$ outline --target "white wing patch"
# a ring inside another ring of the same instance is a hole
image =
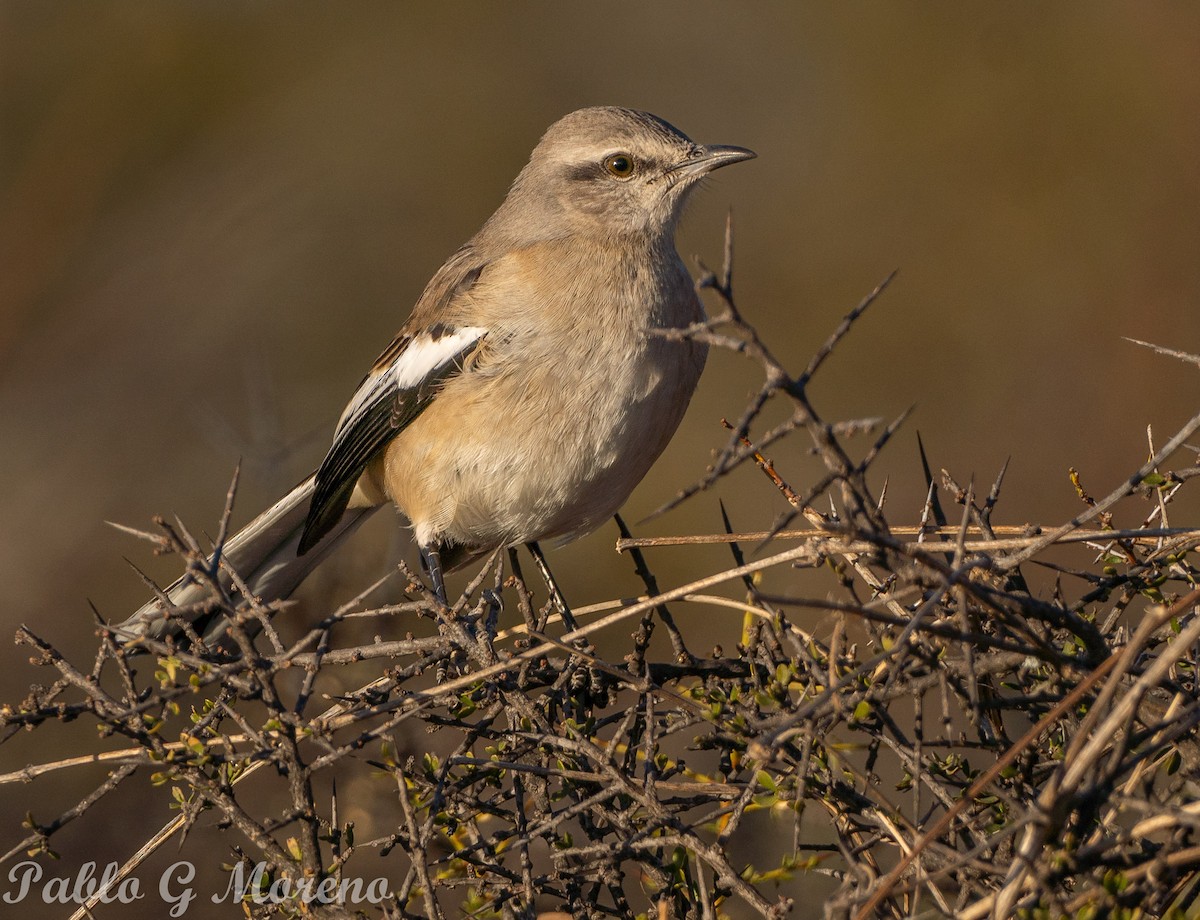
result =
[[[389,372],[393,375],[395,385],[401,390],[410,389],[418,385],[441,366],[482,337],[487,330],[480,327],[464,327],[445,331],[436,337],[427,332],[419,333],[395,360]]]
[[[437,335],[424,331],[414,336],[387,368],[369,375],[345,408],[335,430],[335,438],[361,418],[378,400],[394,398],[398,393],[413,389],[461,351],[482,338],[487,329],[480,327],[466,327],[451,329],[443,327]]]

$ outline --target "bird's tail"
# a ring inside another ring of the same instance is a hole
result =
[[[347,509],[337,523],[302,556],[297,551],[314,488],[314,476],[309,476],[286,495],[227,540],[222,551],[222,559],[241,579],[253,595],[266,603],[288,597],[324,558],[377,508],[369,507]],[[165,591],[174,608],[191,608],[197,612],[187,614],[198,632],[206,639],[222,635],[226,625],[221,615],[205,615],[201,609],[211,589],[186,574]],[[169,617],[162,601],[155,598],[113,629],[121,639],[130,640],[142,637],[161,639],[180,632],[178,617]],[[226,571],[219,576],[227,587],[233,584]]]

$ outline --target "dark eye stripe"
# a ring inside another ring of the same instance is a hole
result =
[[[605,176],[606,174],[601,163],[587,163],[568,167],[567,172],[568,177],[574,181],[584,181],[597,179]]]

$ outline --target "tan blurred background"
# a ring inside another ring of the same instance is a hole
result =
[[[653,110],[698,140],[752,146],[761,158],[720,173],[689,211],[679,248],[718,264],[725,210],[736,208],[739,304],[797,371],[848,309],[895,267],[899,278],[813,385],[814,402],[830,418],[917,413],[885,457],[893,522],[916,520],[922,493],[913,430],[920,428],[935,465],[989,482],[1008,455],[1014,458],[998,522],[1059,521],[1078,511],[1065,469],[1078,466],[1092,492],[1105,493],[1145,458],[1147,423],[1161,443],[1198,408],[1197,371],[1129,344],[1124,335],[1200,352],[1200,8],[1181,4],[719,4],[284,4],[6,3],[0,14],[0,636],[25,621],[75,655],[93,643],[87,599],[117,619],[145,598],[123,555],[166,580],[175,568],[102,522],[144,525],[154,513],[175,513],[198,529],[214,526],[235,461],[245,459],[237,519],[244,522],[320,460],[334,419],[433,271],[495,208],[544,127],[583,104],[620,104]],[[636,521],[697,475],[760,377],[745,360],[718,353],[674,445],[626,507]],[[346,598],[410,548],[386,511],[306,591],[307,598]],[[569,596],[590,600],[641,589],[605,531],[551,556]],[[719,490],[740,529],[767,527],[782,505],[749,469]],[[720,524],[713,494],[644,527],[646,533],[710,531]],[[11,648],[1,652],[0,700],[18,699],[31,681],[51,679]],[[817,474],[799,439],[773,452],[783,474],[801,487]],[[0,749],[0,770],[43,758],[47,751],[22,740]],[[2,840],[12,841],[25,806],[0,789]],[[685,577],[691,564],[667,551],[653,559],[667,585]]]

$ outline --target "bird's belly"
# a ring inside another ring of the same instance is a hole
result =
[[[640,354],[630,355],[627,373],[585,362],[549,363],[521,373],[484,375],[468,373],[451,381],[425,412],[394,440],[385,454],[382,473],[384,490],[411,520],[418,543],[449,542],[481,550],[535,540],[578,537],[598,527],[617,510],[665,447],[679,423],[703,366],[703,351],[692,344],[657,341]],[[565,367],[592,372],[566,373]]]

